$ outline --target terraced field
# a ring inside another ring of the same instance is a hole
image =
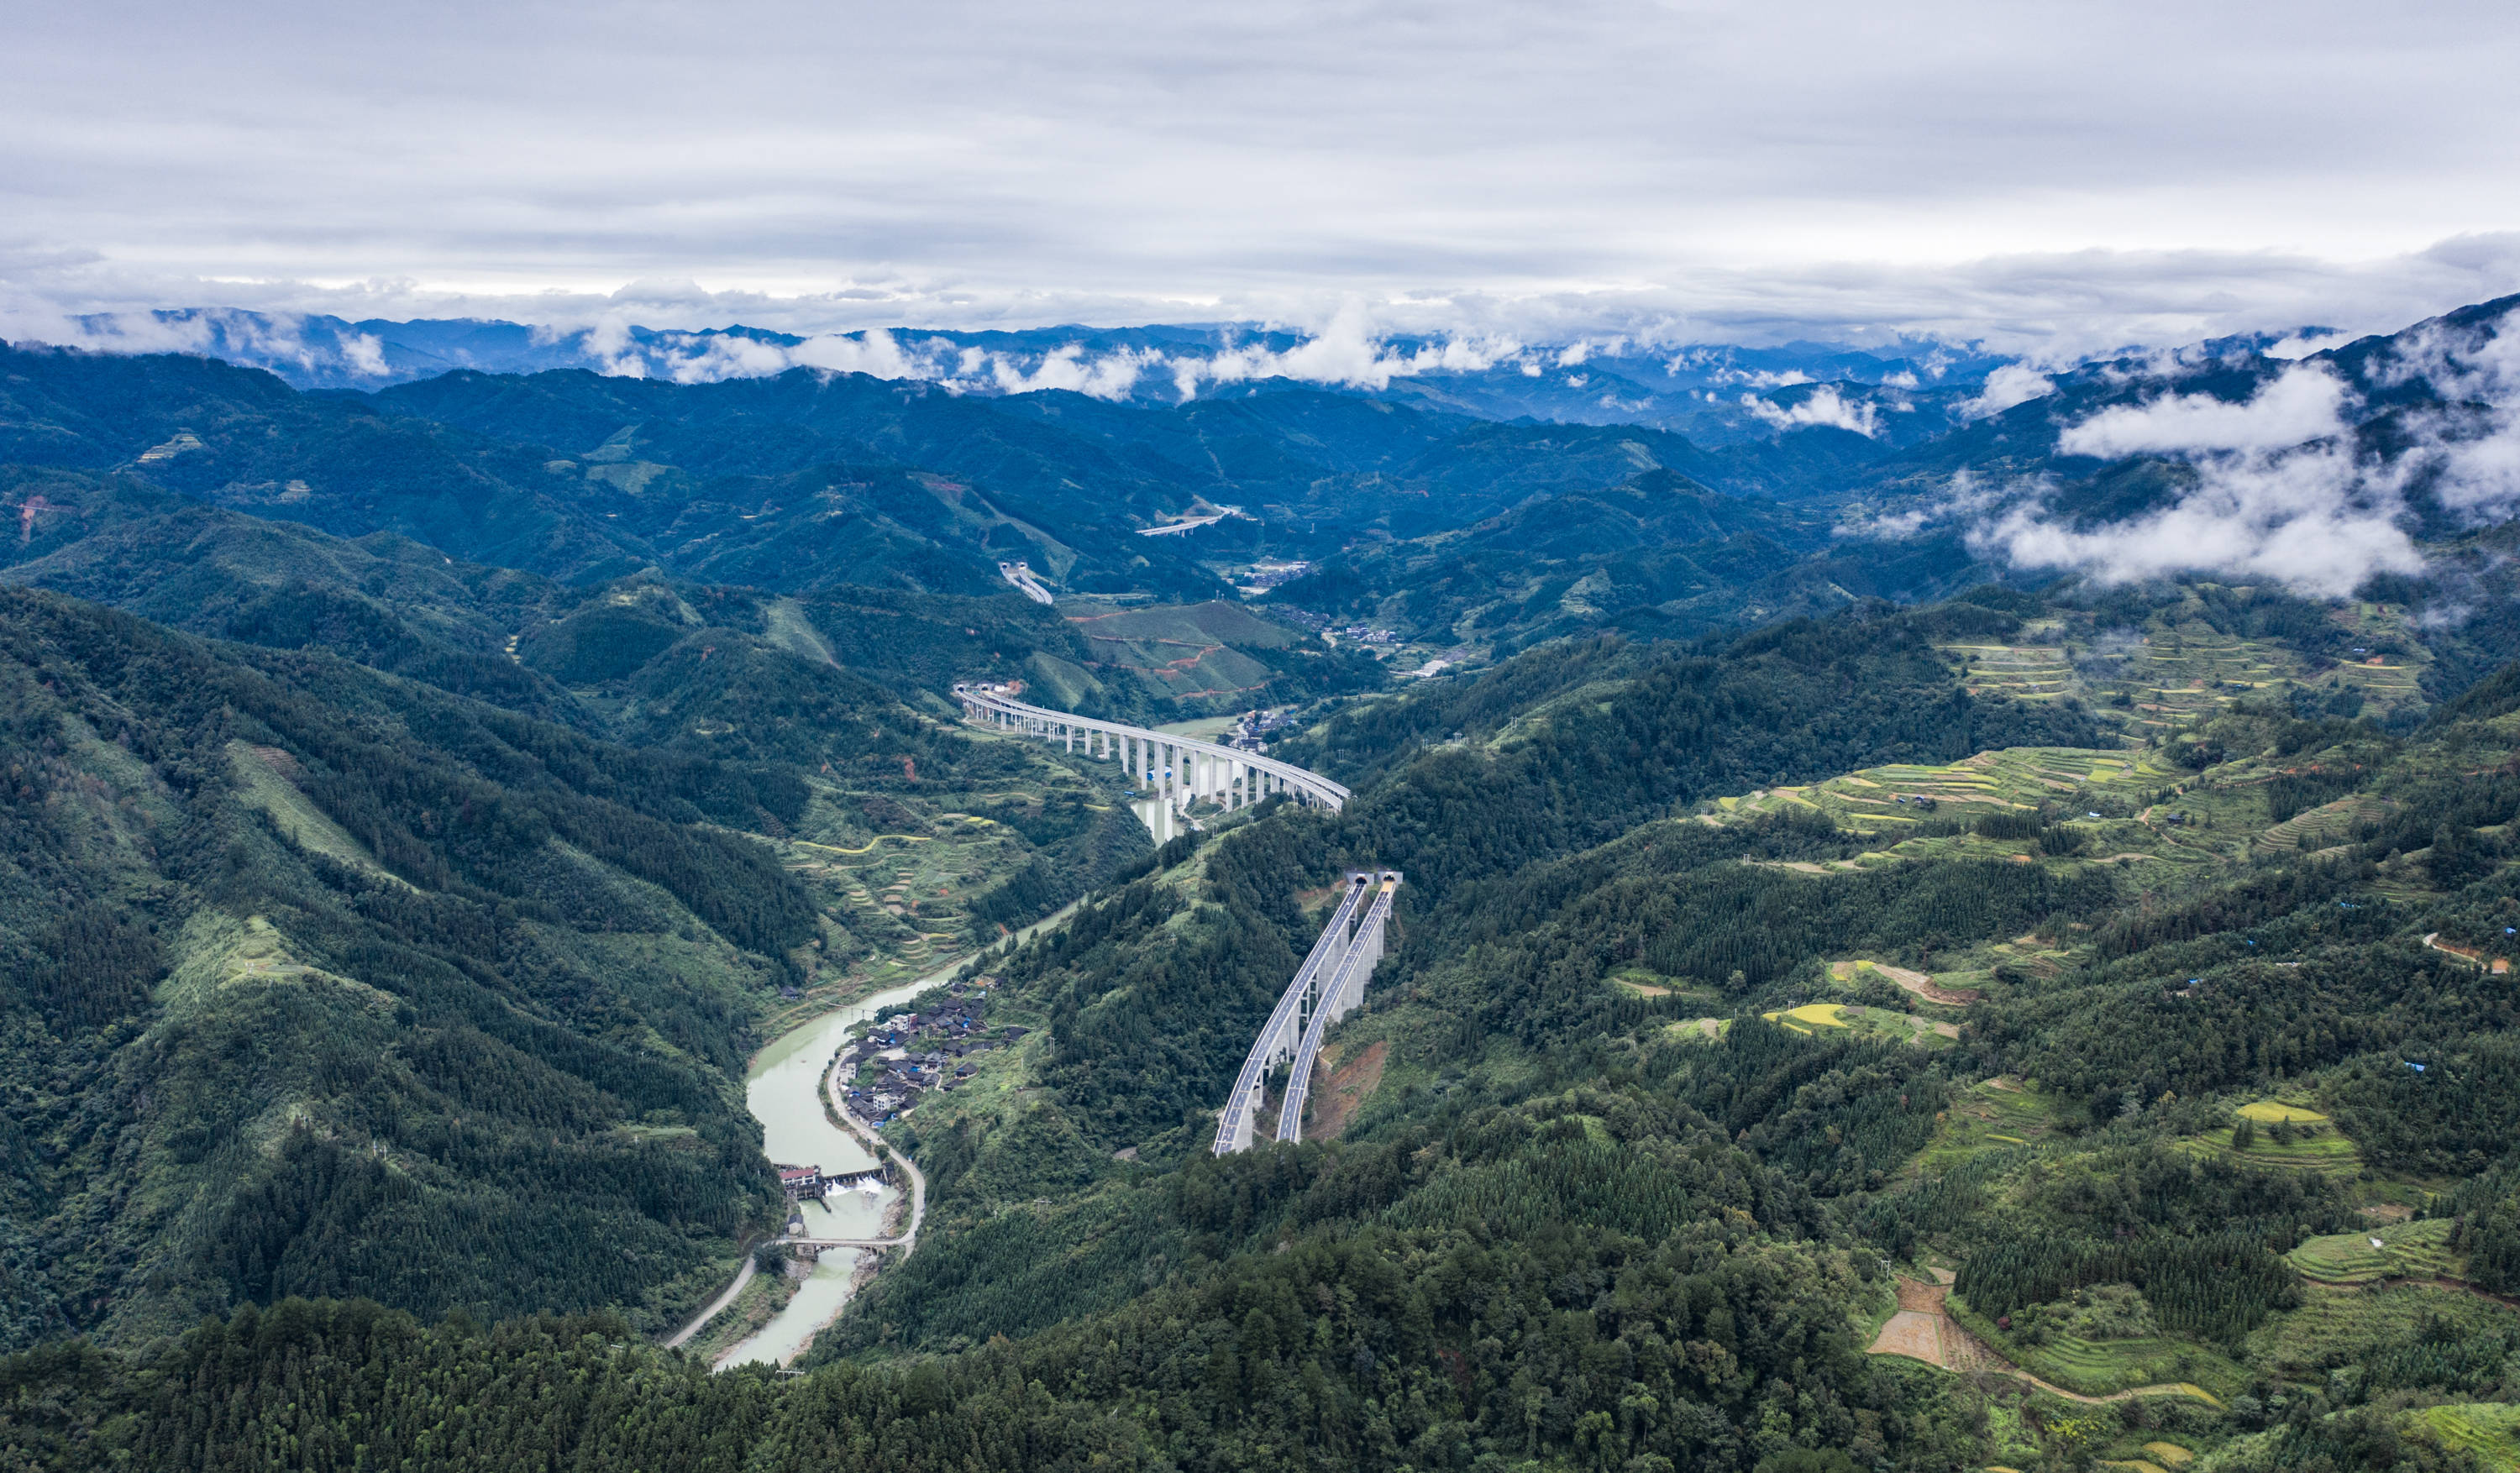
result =
[[[2408,1344],[2429,1323],[2447,1322],[2461,1337],[2520,1325],[2520,1313],[2477,1296],[2448,1292],[2428,1285],[2381,1283],[2340,1288],[2313,1284],[2300,1308],[2277,1315],[2248,1336],[2248,1361],[2290,1379],[2318,1382],[2334,1367],[2359,1363],[2378,1347]]]
[[[1298,643],[1303,637],[1233,603],[1214,602],[1192,605],[1170,605],[1070,614],[1070,623],[1088,641],[1101,667],[1124,671],[1155,694],[1182,700],[1214,701],[1219,709],[1240,709],[1275,677],[1270,667],[1245,651],[1251,648],[1282,648]]]
[[[2279,646],[2223,635],[2199,625],[2170,625],[2158,623],[2135,645],[2091,648],[2031,641],[2015,645],[1956,644],[1937,647],[1967,663],[1964,678],[1970,692],[2040,701],[2078,697],[2108,707],[2127,700],[2127,724],[2136,732],[2168,727],[2224,705],[2254,690],[2303,678],[2308,672],[2298,657]]]
[[[2422,644],[2408,637],[2405,608],[2394,605],[2359,603],[2337,610],[2335,620],[2358,641],[2343,662],[2318,669],[2288,647],[2223,634],[2200,622],[2158,616],[2144,630],[2091,646],[2059,642],[2054,622],[2026,624],[2018,644],[1955,643],[1938,647],[1966,663],[1964,679],[1971,692],[2033,700],[2084,698],[2105,712],[2122,709],[2129,733],[2138,736],[2175,727],[2261,689],[2295,683],[2318,692],[2356,692],[2375,715],[2403,705],[2421,705]]]
[[[2139,1388],[2184,1386],[2205,1400],[2219,1402],[2248,1385],[2248,1372],[2226,1355],[2197,1343],[2166,1336],[2093,1341],[2061,1334],[2036,1347],[2004,1334],[1960,1303],[1946,1302],[1953,1319],[2030,1374],[2086,1397],[2103,1397]]]
[[[2235,1146],[2236,1128],[2227,1127],[2181,1142],[2182,1147],[2195,1153],[2219,1155],[2255,1169],[2281,1172],[2309,1170],[2331,1176],[2353,1176],[2360,1172],[2362,1164],[2359,1149],[2323,1116],[2303,1107],[2262,1101],[2243,1106],[2238,1113],[2252,1121],[2254,1140],[2245,1148]],[[2298,1132],[2289,1143],[2277,1140],[2271,1127],[2277,1122],[2291,1122]]]
[[[1984,1152],[2041,1144],[2054,1133],[2057,1117],[2055,1101],[2045,1093],[2006,1077],[1982,1081],[1959,1094],[1938,1122],[1934,1137],[1907,1169],[1908,1176],[1932,1176],[1945,1172]]]
[[[2448,1243],[2452,1223],[2444,1219],[2432,1219],[2307,1239],[2286,1258],[2307,1280],[2329,1285],[2358,1285],[2398,1277],[2428,1278],[2457,1275],[2459,1261]]]
[[[1958,1026],[1886,1009],[1835,1004],[1809,1004],[1781,1012],[1767,1012],[1762,1017],[1807,1037],[1825,1029],[1845,1030],[1855,1035],[1920,1044],[1929,1047],[1948,1047],[1958,1038]]]
[[[2032,645],[1953,645],[1937,647],[1967,661],[1964,679],[1971,693],[1999,693],[2026,699],[2049,699],[2082,692],[2082,685],[2061,646]]]
[[[2024,1367],[2059,1385],[2094,1396],[2138,1386],[2189,1381],[2211,1389],[2245,1383],[2245,1372],[2225,1358],[2192,1343],[2165,1337],[2093,1342],[2064,1335],[2033,1350],[2024,1350],[2018,1360]]]
[[[2415,1413],[2414,1423],[2442,1444],[2473,1452],[2487,1468],[2502,1473],[2520,1470],[2520,1404],[2464,1404],[2434,1406]]]
[[[1868,769],[1806,786],[1788,786],[1716,799],[1701,810],[1701,821],[1722,824],[1764,814],[1820,811],[1853,831],[1897,839],[1915,826],[1933,820],[1969,821],[1988,814],[2033,811],[2048,801],[2070,801],[2077,793],[2102,795],[2122,803],[2130,813],[2155,790],[2176,781],[2181,775],[2146,752],[2050,747],[2023,747],[1985,752],[1947,766],[1901,764]],[[2027,843],[1967,839],[2014,853],[2027,853]]]
[[[2351,842],[2357,826],[2384,818],[2389,806],[2386,800],[2367,794],[2355,794],[2304,812],[2261,831],[2252,842],[2259,852],[2320,850]]]

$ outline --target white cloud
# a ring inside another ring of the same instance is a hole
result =
[[[1052,350],[1027,373],[1004,355],[990,355],[987,361],[994,386],[1005,392],[1016,393],[1058,389],[1076,392],[1112,401],[1128,397],[1145,372],[1165,362],[1163,354],[1123,349],[1089,361],[1080,346],[1070,345]]]
[[[2111,583],[2199,570],[2272,579],[2309,594],[2340,598],[2375,572],[2420,573],[2427,565],[2410,537],[2409,493],[2427,487],[2449,511],[2482,522],[2520,513],[2520,331],[2508,313],[2499,320],[2462,327],[2434,325],[2365,370],[2374,390],[2426,384],[2441,405],[2403,410],[2386,459],[2364,453],[2351,430],[2363,401],[2327,364],[2293,363],[2237,404],[2209,395],[2167,393],[2101,412],[2066,428],[2058,444],[2065,453],[2100,456],[2166,455],[2186,463],[2193,484],[2166,507],[2117,523],[2074,526],[2034,500],[1973,529],[1972,545],[2023,566],[2075,568]]]
[[[2138,405],[2111,407],[2064,429],[2057,445],[2062,453],[2110,459],[2136,454],[2272,450],[2343,433],[2350,389],[2322,366],[2298,366],[2260,386],[2248,401],[2235,404],[2209,394],[2163,394]]]
[[[788,356],[794,364],[841,374],[862,374],[884,379],[940,377],[934,357],[907,352],[893,335],[879,328],[854,335],[832,334],[816,335],[793,349]],[[977,368],[965,370],[967,376]]]
[[[353,373],[365,378],[383,378],[392,373],[384,357],[382,339],[370,334],[356,334],[341,341],[342,357]]]
[[[2025,364],[2006,364],[1996,369],[1987,379],[1979,395],[1955,406],[1956,413],[1967,420],[1990,418],[2019,405],[2054,393],[2054,383],[2049,377]]]
[[[1201,383],[1226,383],[1282,378],[1307,382],[1380,389],[1394,379],[1441,371],[1483,371],[1514,356],[1521,346],[1509,337],[1481,340],[1454,336],[1405,354],[1391,349],[1373,328],[1370,314],[1361,302],[1345,302],[1322,331],[1295,346],[1282,351],[1255,345],[1222,350],[1204,359],[1180,355],[1170,360],[1171,375],[1183,399],[1193,397]]]
[[[1971,532],[1968,542],[1983,555],[2001,555],[2019,567],[2078,569],[2106,584],[2197,572],[2274,581],[2315,597],[2342,598],[2375,572],[2420,573],[2425,561],[2397,520],[2404,509],[2393,478],[2372,473],[2341,446],[2322,445],[2277,454],[2229,454],[2208,457],[2196,467],[2196,485],[2167,508],[2120,522],[2080,529],[2028,505]]]
[[[2350,335],[2333,331],[2294,333],[2263,349],[2264,356],[2288,361],[2301,359],[2341,346],[2352,339]]]
[[[667,377],[680,383],[719,382],[730,379],[768,377],[784,372],[793,365],[788,350],[780,344],[748,337],[719,335],[684,339],[664,352]]]
[[[600,319],[589,332],[587,350],[598,359],[603,373],[616,377],[643,378],[648,376],[646,363],[636,350],[631,332],[632,325],[625,316],[613,311]]]
[[[1869,438],[1878,434],[1878,406],[1870,401],[1848,402],[1834,385],[1823,385],[1789,406],[1748,394],[1741,395],[1740,403],[1757,419],[1781,430],[1824,426],[1847,430]]]
[[[2025,487],[1981,483],[1972,471],[1965,469],[1956,471],[1942,495],[1896,513],[1855,519],[1840,524],[1833,533],[1839,537],[1904,540],[1929,526],[1978,514],[2008,502],[2038,495],[2047,488],[2044,480]]]
[[[2413,417],[2408,427],[2420,441],[2407,459],[2433,478],[2432,489],[2446,508],[2479,522],[2520,513],[2520,309],[2496,320],[2461,329],[2440,325],[2413,335],[2397,356],[2373,364],[2375,382],[2384,386],[2421,379],[2446,403],[2441,412]]]

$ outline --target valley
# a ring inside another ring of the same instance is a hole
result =
[[[1970,418],[1937,388],[1877,436],[1839,425],[1703,407],[1612,425],[1481,415],[1557,389],[1428,379],[1377,395],[1284,382],[1183,401],[973,390],[803,369],[719,382],[475,371],[311,393],[225,362],[0,349],[0,497],[21,530],[0,571],[0,1451],[22,1467],[321,1466],[1402,1468],[1849,1473],[1856,1468],[2498,1469],[2520,1387],[2520,680],[2506,523],[2464,518],[2407,462],[2425,573],[2376,572],[2335,596],[2238,571],[2124,578],[2022,563],[1948,508],[1957,491],[2017,475],[2079,537],[2182,505],[2195,462],[2083,453],[2075,427],[2206,385],[2240,406],[2294,368],[2237,350],[2185,377],[2121,362],[2058,372],[2048,395]],[[2356,401],[2374,457],[2468,400],[2402,376]],[[2321,373],[2415,351],[2413,337],[2328,349]]]

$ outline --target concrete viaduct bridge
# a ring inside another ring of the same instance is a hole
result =
[[[1314,1062],[1329,1027],[1360,1004],[1364,987],[1383,954],[1385,929],[1402,876],[1398,870],[1358,870],[1347,875],[1341,902],[1261,1030],[1223,1109],[1213,1149],[1219,1155],[1248,1149],[1257,1137],[1269,1074],[1281,1061],[1292,1061],[1291,1075],[1276,1125],[1276,1140],[1299,1140]],[[1299,767],[1237,749],[1127,725],[1085,718],[1017,701],[998,686],[965,683],[952,688],[968,720],[1063,743],[1068,751],[1120,760],[1134,781],[1162,798],[1165,818],[1208,797],[1232,810],[1277,792],[1336,812],[1351,795],[1347,788]]]
[[[958,683],[952,690],[970,721],[1062,742],[1067,751],[1119,761],[1135,782],[1162,799],[1165,822],[1157,837],[1169,837],[1170,818],[1201,800],[1213,800],[1232,811],[1275,793],[1284,793],[1298,801],[1337,811],[1351,795],[1347,788],[1297,766],[1236,748],[1118,723],[1092,719],[1024,703],[1010,696],[1002,686]]]
[[[1359,870],[1348,873],[1341,902],[1260,1032],[1221,1114],[1213,1150],[1218,1156],[1250,1148],[1257,1137],[1264,1109],[1268,1075],[1280,1061],[1292,1060],[1288,1083],[1276,1123],[1275,1140],[1299,1141],[1315,1061],[1329,1027],[1360,1004],[1364,987],[1383,954],[1385,928],[1402,876],[1398,870]]]

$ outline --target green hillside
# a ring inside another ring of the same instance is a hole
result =
[[[990,884],[1047,851],[1108,867],[1147,842],[1126,815],[1099,825],[1015,749],[928,780],[948,801],[863,797],[770,740],[731,754],[618,746],[326,657],[205,644],[96,606],[18,591],[0,597],[10,833],[0,879],[13,1117],[6,1196],[14,1268],[6,1321],[20,1340],[78,1329],[129,1341],[284,1294],[361,1295],[432,1316],[458,1307],[479,1317],[611,1306],[653,1327],[695,1303],[776,1198],[738,1085],[759,1020],[802,988],[845,989],[935,954],[929,930],[958,942]],[[983,780],[1032,789],[926,859],[971,898],[913,923],[848,900],[807,842],[868,854],[867,831],[985,799]]]
[[[2407,515],[2434,568],[2326,602],[2217,577],[2025,586],[1942,513],[1962,470],[2093,524],[2144,514],[2191,484],[2186,462],[2064,456],[2060,419],[2149,403],[2172,383],[2133,362],[2057,373],[2052,396],[1963,424],[1947,393],[1896,436],[1820,430],[1701,446],[1642,425],[1490,424],[1443,405],[1265,385],[1182,406],[976,393],[807,371],[720,384],[463,374],[369,395],[299,395],[215,364],[7,350],[0,498],[20,518],[0,610],[0,1460],[23,1468],[1462,1469],[1474,1473],[1941,1473],[1958,1468],[2460,1473],[2509,1460],[2520,1333],[2520,721],[2506,528],[2466,525],[2413,479]],[[794,1366],[724,1371],[654,1342],[722,1290],[784,1206],[741,1085],[756,1047],[831,1006],[944,968],[998,1046],[974,1050],[933,1000],[864,1081],[933,1060],[948,1076],[880,1128],[924,1184],[916,1246],[880,1252]],[[1272,750],[1354,787],[1337,813],[1273,800],[1150,843],[1111,765],[958,722],[950,684],[981,677],[1064,708],[1196,731],[1258,704],[1290,714]],[[1356,867],[1403,872],[1381,962],[1328,1038],[1293,1140],[1215,1155],[1218,1101]],[[2403,376],[2355,403],[2364,455],[2451,402]],[[2238,403],[2285,369],[2240,345],[2182,367],[2177,389]],[[1266,555],[1321,564],[1259,602],[1226,600],[1220,574]],[[1190,537],[1137,535],[1192,507],[1244,510]],[[1058,589],[1045,605],[996,577],[1017,556]]]

